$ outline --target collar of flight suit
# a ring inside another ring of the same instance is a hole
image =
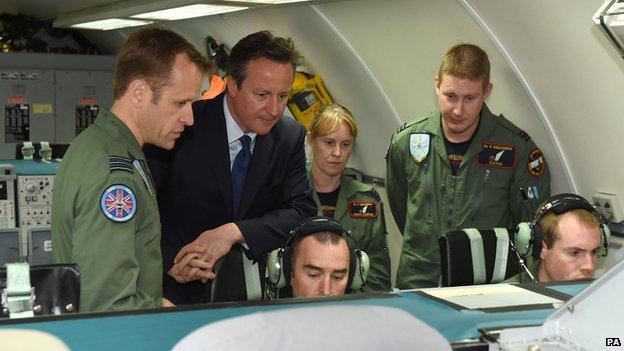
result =
[[[335,207],[334,215],[334,219],[339,220],[347,214],[347,200],[348,199],[357,193],[358,189],[357,184],[354,180],[348,177],[343,173],[341,175],[340,188]],[[305,166],[307,167],[309,183],[311,188],[314,189],[313,194],[314,201],[317,205],[317,214],[323,216],[322,210],[320,207],[320,200],[314,187],[314,184],[312,170],[312,163],[310,162]]]
[[[128,153],[135,159],[145,160],[144,154],[137,140],[125,123],[107,108],[96,118],[95,123],[105,131],[113,135],[118,134],[125,141],[124,144],[127,148]],[[124,156],[123,154],[118,156]]]
[[[495,116],[491,112],[485,103],[484,103],[480,113],[478,128],[469,147],[464,156],[466,162],[462,162],[460,168],[477,154],[481,151],[482,147],[480,142],[487,139],[492,133],[496,126]],[[443,159],[446,164],[450,167],[450,162],[449,162],[441,124],[441,114],[439,110],[435,110],[430,114],[425,126],[425,130],[432,135],[431,146]]]

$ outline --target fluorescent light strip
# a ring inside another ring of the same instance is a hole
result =
[[[71,28],[90,29],[99,30],[109,30],[121,28],[138,26],[145,25],[153,23],[153,21],[145,20],[126,19],[116,18],[112,18],[108,19],[79,23],[70,25]]]
[[[224,1],[233,2],[251,3],[272,4],[276,5],[278,4],[282,4],[298,2],[310,1],[308,0],[226,0]]]
[[[293,2],[299,2],[310,1],[308,0],[224,0],[226,1],[243,3],[248,2],[246,3],[263,4],[269,4],[273,5],[286,4]]]
[[[245,3],[245,2],[249,3],[260,4],[269,4],[273,5],[286,4],[293,2],[298,2],[311,1],[309,0],[226,0],[224,1],[236,2]]]
[[[192,18],[212,15],[237,11],[247,9],[247,7],[239,6],[224,6],[218,5],[196,4],[186,6],[144,13],[130,16],[130,17],[135,18],[163,20],[176,20]]]
[[[624,15],[618,15],[613,19],[609,18],[609,19],[607,22],[608,25],[612,27],[620,27],[624,26]]]

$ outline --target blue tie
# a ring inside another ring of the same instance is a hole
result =
[[[238,139],[241,140],[242,148],[236,156],[233,164],[232,171],[233,214],[235,219],[239,219],[238,212],[241,198],[248,168],[250,163],[251,157],[250,147],[251,139],[247,134]]]

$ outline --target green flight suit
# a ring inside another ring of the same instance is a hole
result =
[[[520,273],[509,278],[503,281],[502,283],[507,283],[511,284],[520,283],[531,283],[533,282],[527,272],[521,268]],[[536,280],[539,280],[538,275],[539,265],[541,261],[538,259],[534,259],[531,257],[526,260],[527,269],[529,270]]]
[[[529,136],[502,116],[494,116],[484,104],[477,131],[457,171],[457,175],[453,175],[445,144],[439,111],[431,112],[422,119],[411,121],[400,128],[391,140],[386,157],[387,161],[386,184],[390,206],[398,227],[404,238],[397,276],[397,287],[403,289],[437,286],[441,274],[438,237],[449,231],[470,228],[484,229],[515,226],[518,222],[532,219],[535,209],[550,196],[550,176],[544,157]]]
[[[162,258],[160,246],[160,221],[153,182],[142,151],[136,139],[126,125],[108,110],[102,110],[94,124],[74,139],[66,153],[55,180],[53,196],[52,221],[53,257],[55,263],[78,263],[81,276],[80,312],[85,312],[160,307],[162,303]],[[106,200],[111,201],[105,194],[111,186],[118,186],[111,193],[112,198],[121,193],[123,201],[116,201],[111,215],[119,221],[110,220],[105,213]],[[134,195],[134,199],[126,192],[120,192],[118,185],[126,186]]]
[[[391,290],[390,261],[387,245],[387,236],[382,202],[377,192],[372,186],[356,181],[342,174],[339,194],[337,200],[333,218],[339,222],[345,229],[351,232],[358,249],[367,253],[371,262],[369,273],[364,288],[364,292],[385,291]],[[314,191],[313,195],[318,211],[317,215],[323,215],[318,194]],[[311,171],[308,171],[310,186],[314,189],[314,185]],[[375,206],[374,210],[364,208],[368,203]]]

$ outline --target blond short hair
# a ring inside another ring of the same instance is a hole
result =
[[[353,115],[350,110],[343,106],[338,104],[329,104],[321,107],[315,114],[308,128],[310,135],[313,139],[322,136],[330,134],[336,131],[343,122],[347,124],[354,139],[356,138],[358,131]]]

